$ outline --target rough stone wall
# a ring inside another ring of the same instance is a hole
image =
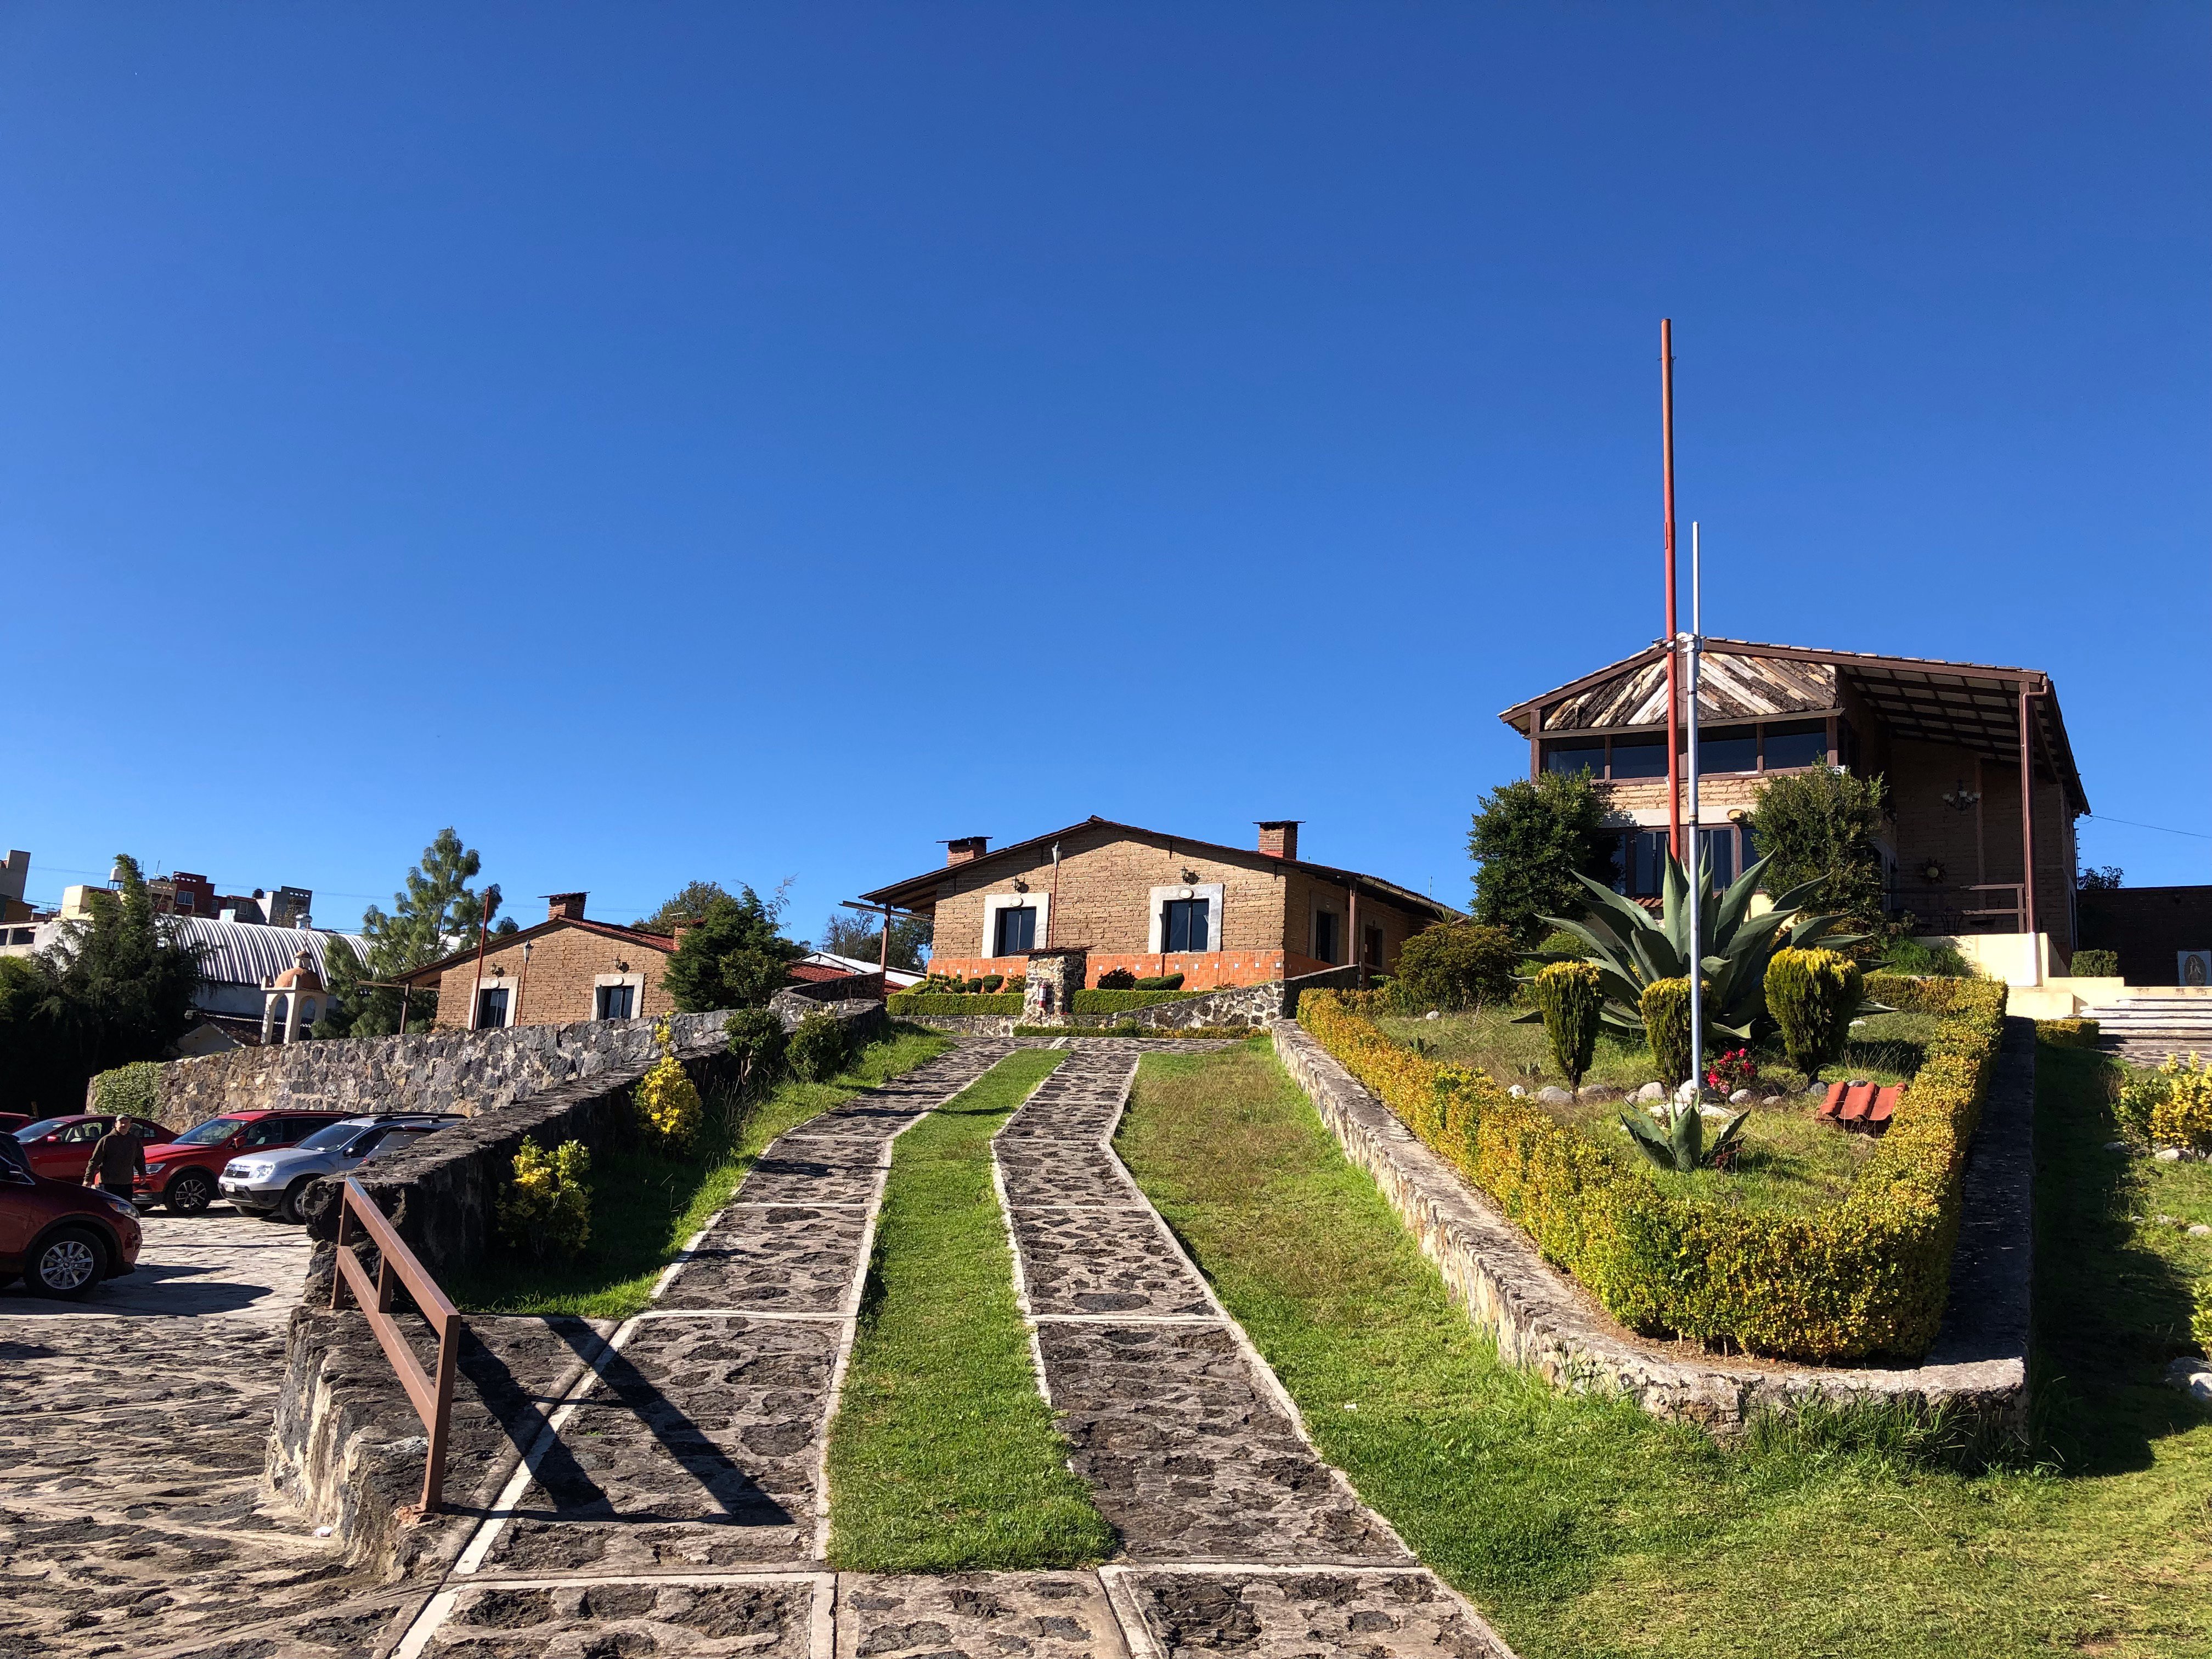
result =
[[[1351,1162],[1370,1173],[1472,1319],[1496,1334],[1502,1356],[1563,1389],[1621,1394],[1656,1416],[1689,1421],[1723,1437],[1738,1433],[1759,1413],[1787,1410],[1808,1399],[1884,1398],[1915,1405],[1950,1404],[2015,1432],[2026,1425],[2032,1180],[2033,1025],[2008,1020],[2005,1050],[1980,1133],[1969,1170],[1966,1214],[1949,1309],[1929,1362],[1918,1367],[1836,1369],[1733,1364],[1723,1358],[1683,1358],[1683,1349],[1646,1342],[1616,1325],[1577,1284],[1544,1261],[1529,1238],[1413,1134],[1304,1029],[1285,1019],[1272,1027],[1278,1057],[1308,1094]]]
[[[575,927],[558,927],[527,942],[532,949],[525,981],[522,943],[501,945],[495,935],[484,957],[482,984],[486,989],[505,985],[510,990],[509,1023],[562,1024],[590,1021],[595,1012],[594,979],[599,975],[638,974],[643,980],[636,1016],[649,1019],[673,1011],[673,1000],[660,983],[670,951]],[[439,992],[436,1030],[466,1030],[478,971],[472,956],[443,972]]]
[[[489,1111],[568,1080],[649,1064],[655,1051],[653,1019],[514,1027],[477,1033],[449,1032],[311,1042],[185,1059],[163,1065],[158,1083],[158,1114],[165,1123],[181,1127],[228,1110],[313,1106],[362,1114],[398,1111]],[[672,1034],[681,1055],[718,1048],[725,1012],[672,1016]]]

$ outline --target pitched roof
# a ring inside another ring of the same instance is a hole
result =
[[[1844,679],[1875,708],[1893,734],[1912,739],[1954,744],[1996,762],[2016,761],[2020,744],[2019,697],[2024,691],[2035,696],[2034,721],[2048,771],[2064,785],[2080,812],[2090,811],[2051,678],[2037,669],[1803,647],[1707,636],[1702,653],[1698,705],[1701,718],[1735,720],[1838,712]],[[1506,708],[1499,718],[1516,731],[1529,736],[1540,716],[1543,732],[1620,729],[1664,725],[1666,642],[1656,641],[1637,653]]]
[[[540,937],[559,928],[574,928],[670,954],[677,948],[673,936],[584,918],[556,917],[512,933],[490,934],[489,946],[502,950]],[[404,981],[417,982],[476,957],[479,946],[471,942],[461,949],[396,976]]]
[[[860,896],[864,901],[903,908],[935,901],[937,886],[951,874],[1019,854],[1030,854],[1066,836],[1085,830],[1104,830],[1142,838],[1172,842],[1181,848],[1249,861],[1269,861],[1339,884],[1358,887],[1381,901],[1428,914],[1439,920],[1457,920],[1462,913],[1428,896],[1370,875],[1303,860],[1279,859],[1251,847],[1237,848],[1112,821],[1094,815],[1085,821],[994,850],[966,864],[944,866]]]

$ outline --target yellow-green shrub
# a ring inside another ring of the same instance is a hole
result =
[[[2192,1054],[2186,1061],[2172,1055],[2159,1070],[2165,1081],[2164,1096],[2151,1107],[2148,1128],[2151,1140],[2160,1146],[2178,1146],[2197,1152],[2212,1152],[2212,1069]]]
[[[580,1254],[590,1237],[591,1188],[583,1181],[590,1168],[589,1152],[579,1140],[566,1140],[550,1154],[532,1139],[526,1138],[514,1160],[512,1182],[495,1204],[499,1233],[512,1247],[538,1260],[556,1255],[572,1257]]]
[[[1298,1021],[1420,1137],[1528,1231],[1545,1256],[1572,1273],[1620,1321],[1639,1329],[1736,1343],[1757,1353],[1831,1362],[1920,1356],[1941,1321],[1959,1221],[1961,1172],[2002,1029],[2005,987],[1994,981],[1928,981],[1944,988],[1923,1000],[1918,981],[1881,975],[1866,989],[1894,1008],[1947,1013],[1921,1067],[1848,1196],[1832,1209],[1805,1217],[1746,1212],[1672,1194],[1532,1102],[1510,1097],[1486,1074],[1442,1063],[1401,1048],[1334,993],[1309,993],[1299,1001]]]
[[[1778,1025],[1791,1063],[1812,1078],[1839,1055],[1847,1037],[1850,1018],[1863,997],[1862,975],[1856,963],[1838,952],[1817,947],[1810,949],[1785,948],[1775,953],[1767,968],[1764,982],[1768,1011]]]
[[[697,1138],[703,1115],[700,1095],[679,1061],[673,1055],[670,1022],[665,1017],[655,1027],[655,1036],[661,1048],[661,1055],[640,1081],[633,1098],[647,1133],[665,1147],[678,1150],[688,1148]]]
[[[2055,1047],[2094,1048],[2099,1045],[2100,1033],[2099,1022],[2094,1019],[2070,1018],[2038,1020],[2035,1025],[2039,1040]]]
[[[1690,984],[1686,978],[1656,980],[1644,987],[1638,1003],[1649,1048],[1662,1080],[1673,1088],[1688,1079],[1692,1066]]]
[[[1591,1062],[1603,1004],[1602,980],[1595,965],[1584,961],[1551,963],[1534,974],[1530,988],[1531,998],[1540,1010],[1555,1060],[1571,1089],[1578,1087]]]

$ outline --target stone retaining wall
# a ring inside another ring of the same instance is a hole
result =
[[[1527,1236],[1425,1144],[1300,1026],[1284,1019],[1272,1028],[1277,1054],[1312,1100],[1350,1161],[1370,1174],[1472,1318],[1496,1334],[1502,1356],[1564,1389],[1620,1393],[1656,1416],[1693,1422],[1723,1437],[1738,1432],[1760,1412],[1790,1409],[1808,1400],[1881,1399],[1962,1408],[2012,1433],[2025,1429],[2033,1164],[2033,1033],[2030,1021],[2011,1019],[1968,1167],[1966,1211],[1946,1320],[1926,1363],[1917,1367],[1836,1369],[1733,1362],[1675,1345],[1645,1341],[1613,1322],[1583,1289],[1543,1259]]]

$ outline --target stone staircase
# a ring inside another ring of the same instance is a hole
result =
[[[2133,1064],[2154,1066],[2162,1063],[2170,1054],[2194,1053],[2212,1060],[2212,997],[2136,995],[2121,997],[2083,1010],[2082,1017],[2098,1021],[2102,1049]]]

